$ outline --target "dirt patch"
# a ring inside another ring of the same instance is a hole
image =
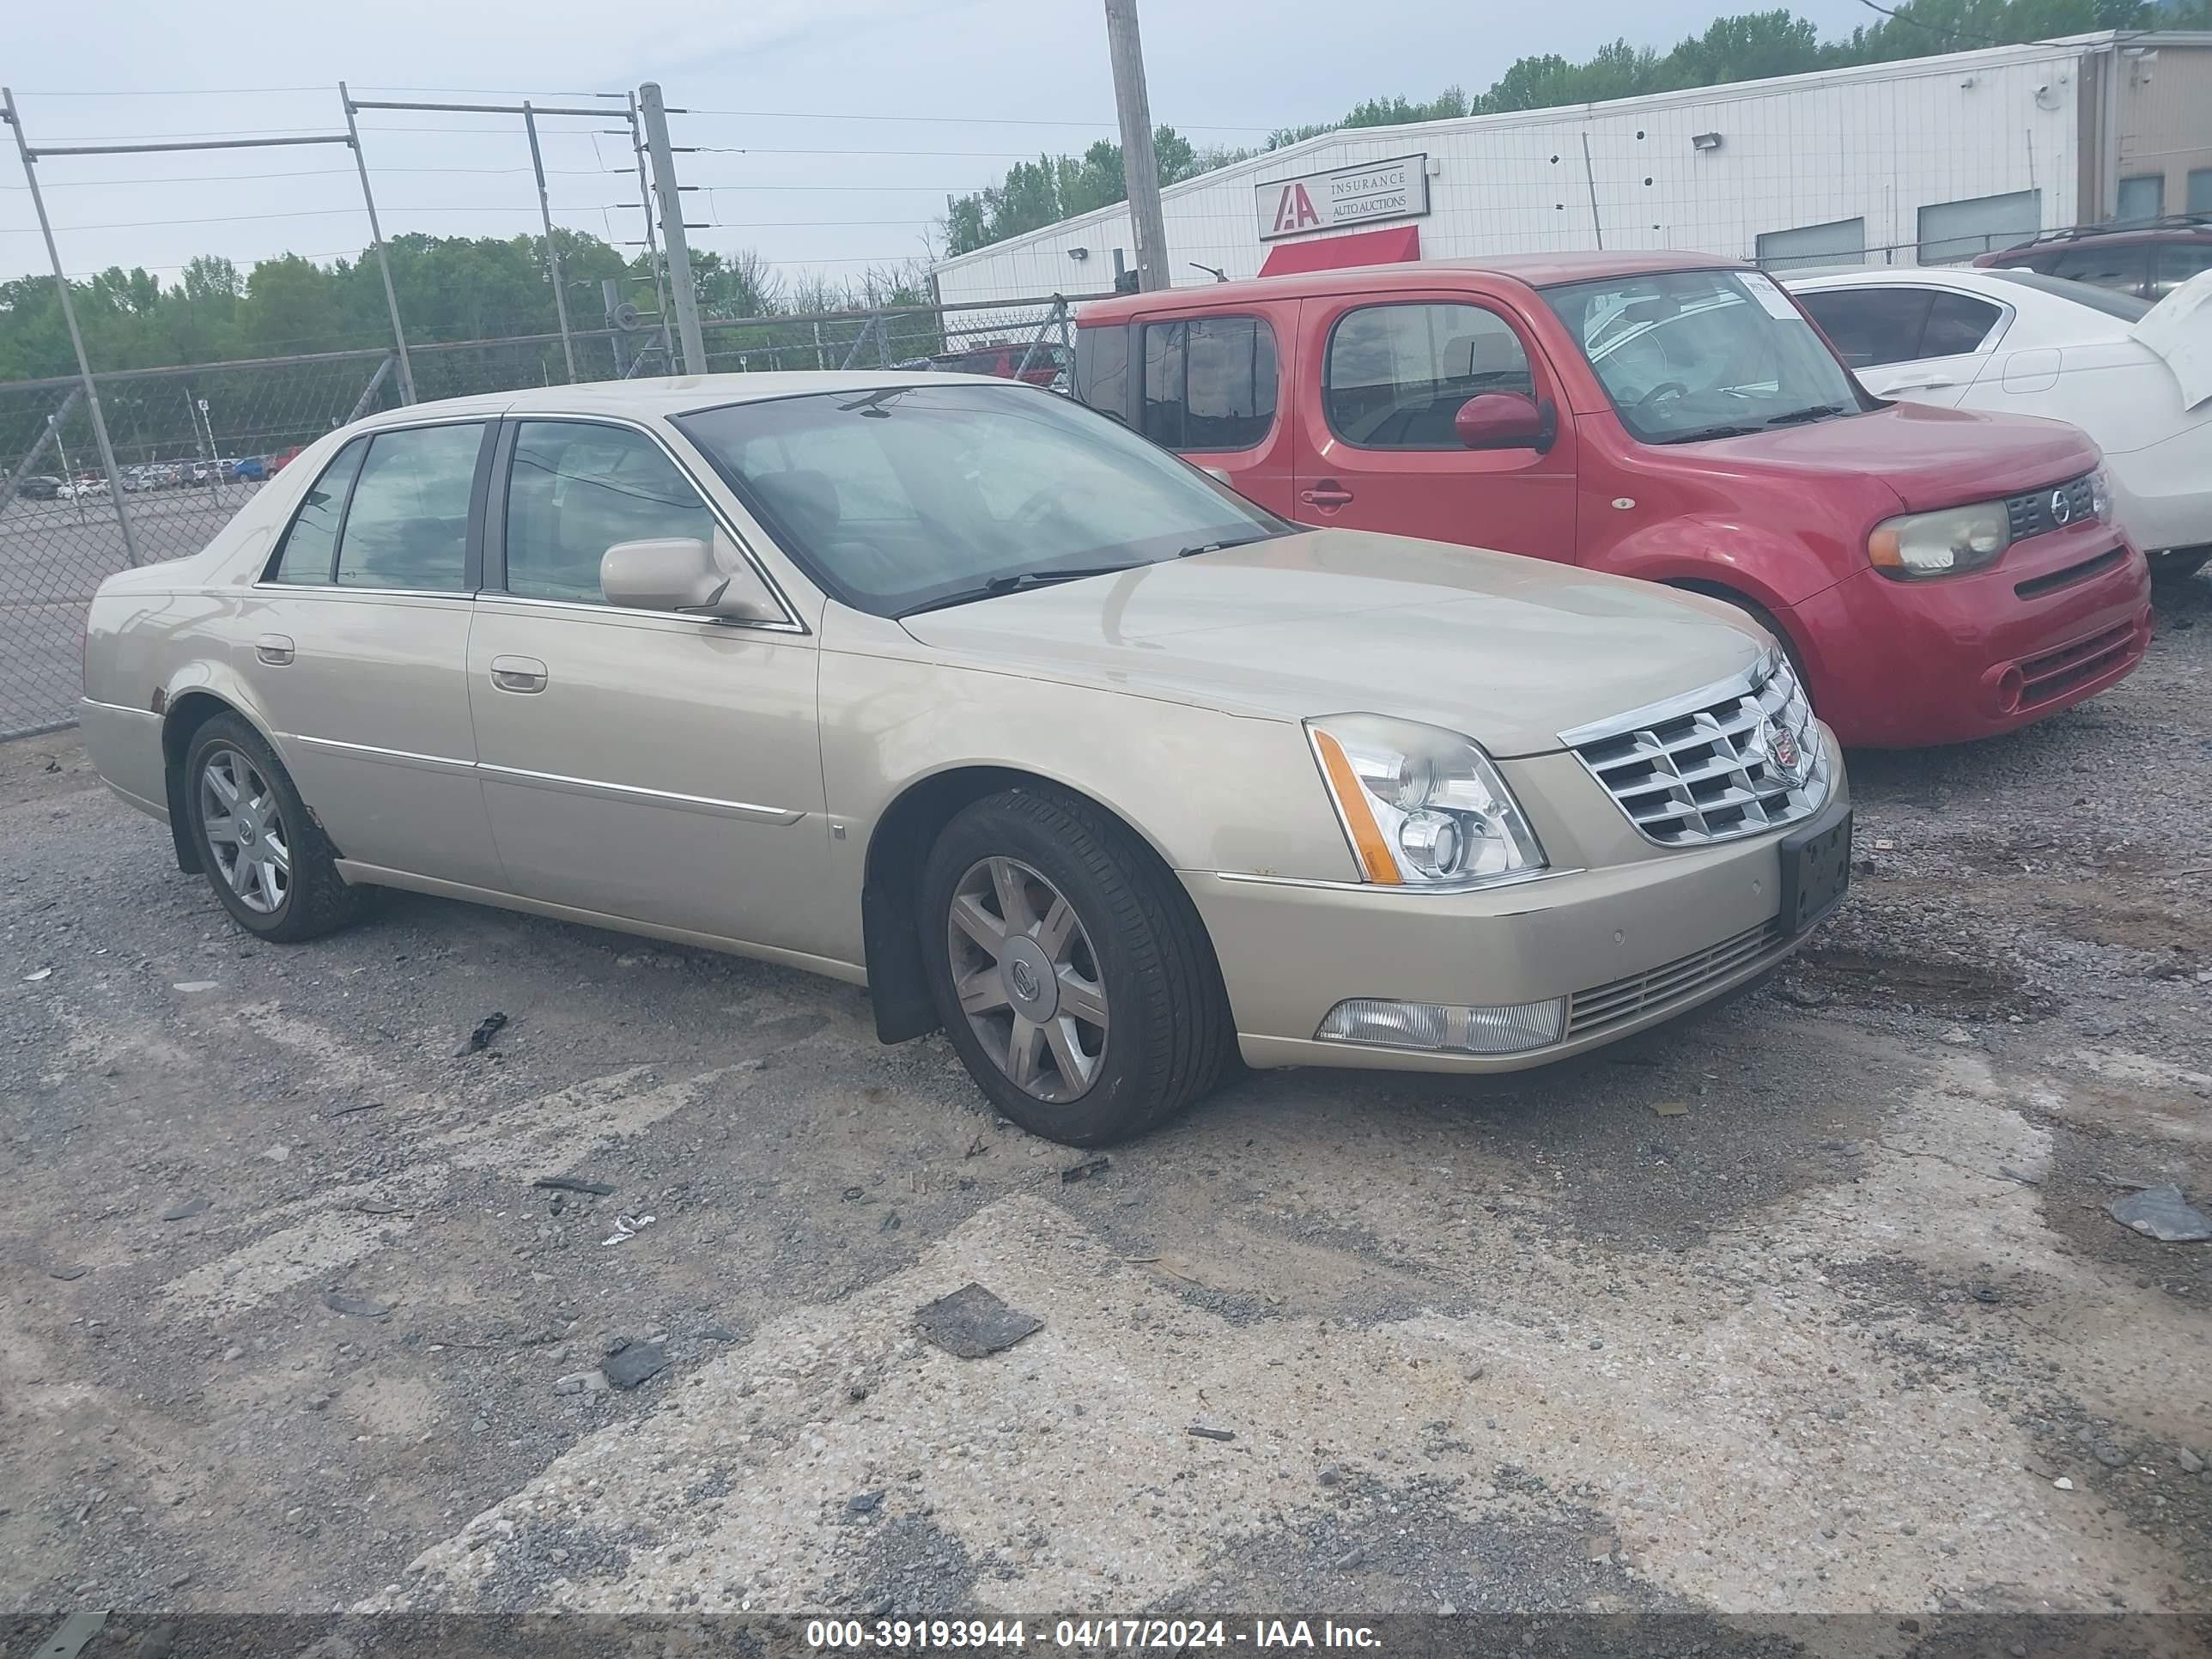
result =
[[[100,782],[73,730],[0,744],[0,808],[99,787]]]
[[[1804,982],[1844,1002],[1963,1018],[2000,1018],[2014,1012],[2046,1014],[2057,1008],[2057,1000],[2031,989],[2021,976],[1993,963],[1943,960],[1814,944],[1797,958],[1796,975]]]

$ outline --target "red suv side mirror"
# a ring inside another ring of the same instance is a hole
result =
[[[1469,449],[1548,448],[1554,435],[1553,416],[1534,399],[1519,392],[1485,392],[1466,401],[1454,415],[1454,432],[1460,441]]]

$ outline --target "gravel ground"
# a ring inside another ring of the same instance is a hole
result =
[[[406,896],[345,935],[292,950],[247,940],[58,738],[0,749],[0,1124],[11,1175],[0,1263],[0,1607],[318,1614],[334,1609],[1115,1611],[1322,1604],[1350,1611],[1679,1611],[1725,1622],[1786,1612],[2212,1612],[2212,1248],[2139,1238],[2104,1212],[2134,1184],[2172,1181],[2212,1209],[2212,580],[2161,596],[2162,635],[2142,671],[2097,702],[2005,741],[1927,755],[1855,757],[1862,864],[1853,899],[1796,965],[1753,994],[1577,1065],[1486,1082],[1304,1072],[1256,1077],[1097,1169],[991,1119],[940,1041],[878,1048],[860,993],[763,966]],[[915,1310],[972,1280],[1042,1322],[1016,1347],[961,1360],[917,1338]],[[455,1052],[493,1011],[510,1022],[482,1052]],[[607,1195],[532,1187],[560,1175],[612,1185]]]

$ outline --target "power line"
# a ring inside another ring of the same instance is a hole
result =
[[[353,177],[354,168],[309,169],[242,174],[185,175],[116,179],[66,179],[42,181],[47,191],[68,188],[113,188],[192,183],[219,183],[326,176]],[[500,167],[379,167],[377,172],[397,173],[491,175],[527,174],[532,171],[527,165]],[[607,172],[628,173],[629,169],[574,168],[547,168],[550,176],[598,177]],[[27,192],[30,185],[0,183],[0,189]]]
[[[1052,127],[1116,130],[1117,123],[1112,118],[1091,121],[1061,118],[1005,118],[761,110],[720,110],[684,106],[679,112],[687,116],[960,125],[982,125],[1023,127]],[[1190,130],[1244,132],[1269,132],[1273,127],[1223,124],[1187,124]]]
[[[313,93],[330,94],[336,89],[332,83],[307,86],[213,88],[112,88],[101,90],[25,90],[23,97],[119,99],[160,96],[246,95]],[[411,92],[512,94],[523,95],[598,98],[618,98],[620,94],[595,91],[516,88],[404,87],[356,82],[363,90]]]
[[[847,155],[875,157],[920,155],[935,157],[973,157],[990,159],[1033,159],[1033,151],[994,152],[967,150],[919,150],[909,149],[832,149],[777,148],[752,146],[695,146],[696,153],[739,155]]]

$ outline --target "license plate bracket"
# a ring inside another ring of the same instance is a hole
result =
[[[1841,903],[1849,889],[1853,839],[1853,816],[1848,810],[1838,822],[1824,828],[1810,828],[1789,834],[1780,842],[1780,926],[1784,937],[1796,938],[1813,929]]]

